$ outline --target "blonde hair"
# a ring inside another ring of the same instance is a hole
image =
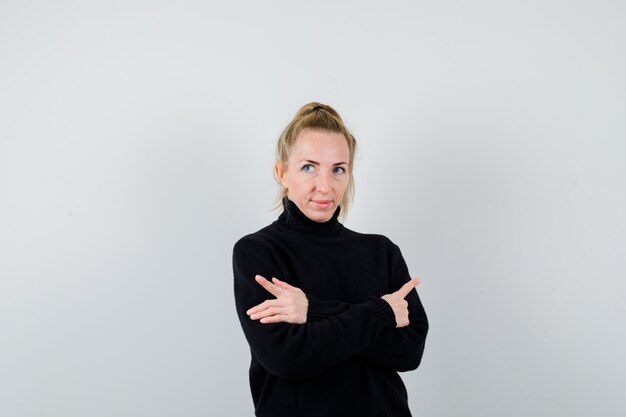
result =
[[[342,220],[346,217],[350,204],[353,200],[355,188],[354,186],[353,169],[354,158],[356,151],[356,141],[354,137],[345,126],[342,119],[336,110],[327,105],[316,102],[311,102],[301,107],[291,121],[282,132],[278,140],[276,150],[276,163],[281,163],[286,164],[291,150],[295,144],[299,134],[305,129],[309,129],[342,134],[346,139],[349,150],[348,184],[342,200],[340,204],[341,209],[340,216]],[[287,191],[284,187],[280,192],[276,206],[277,208],[282,207],[282,201],[287,195]]]

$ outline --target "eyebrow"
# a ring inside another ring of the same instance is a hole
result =
[[[304,162],[306,162],[315,165],[320,165],[320,163],[316,161],[312,160],[302,160],[301,163]],[[346,162],[342,162],[337,162],[333,164],[333,166],[346,165],[350,165]]]

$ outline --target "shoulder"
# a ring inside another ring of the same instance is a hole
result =
[[[233,251],[234,255],[245,253],[249,253],[251,251],[260,251],[267,250],[275,246],[279,240],[278,234],[273,224],[271,224],[253,233],[248,234],[242,237],[234,243]]]
[[[344,228],[344,232],[347,239],[354,240],[358,244],[369,246],[374,246],[379,248],[384,249],[389,252],[399,251],[399,247],[390,239],[386,236],[381,234],[365,233],[356,232],[350,229]]]
[[[269,226],[252,233],[248,234],[242,237],[235,243],[233,248],[235,252],[247,249],[248,248],[262,245],[269,239],[271,239],[271,233],[268,233],[268,230],[266,230]]]

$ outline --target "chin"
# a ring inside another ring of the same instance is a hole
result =
[[[318,222],[325,222],[331,219],[334,213],[335,209],[336,208],[332,208],[332,210],[328,209],[323,211],[317,210],[312,210],[304,214],[312,220]]]

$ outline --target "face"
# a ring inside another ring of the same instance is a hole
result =
[[[280,162],[276,166],[276,177],[288,191],[287,196],[310,219],[319,222],[325,222],[332,218],[334,212],[341,202],[349,182],[349,160],[350,154],[346,138],[339,133],[305,129],[298,136],[295,143],[290,152],[286,164]]]

